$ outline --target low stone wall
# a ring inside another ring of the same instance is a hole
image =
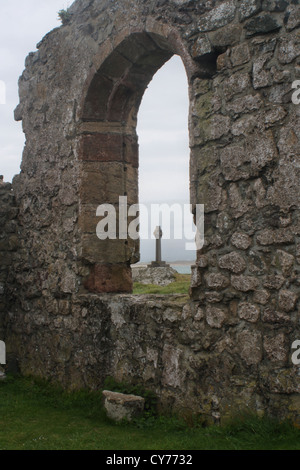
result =
[[[49,378],[69,388],[89,387],[100,390],[107,375],[132,384],[140,384],[158,394],[160,405],[165,409],[202,415],[209,422],[217,421],[239,411],[247,409],[261,414],[266,413],[282,418],[288,417],[299,423],[299,368],[291,363],[290,344],[285,338],[292,334],[293,328],[287,318],[280,319],[272,336],[264,322],[260,331],[248,320],[239,318],[241,313],[233,310],[226,320],[226,329],[216,309],[204,310],[199,302],[185,302],[186,297],[179,295],[158,296],[154,295],[131,295],[89,294],[67,299],[58,299],[53,303],[37,300],[27,312],[10,315],[10,337],[7,345],[16,352],[21,372]],[[43,312],[36,315],[36,308]]]

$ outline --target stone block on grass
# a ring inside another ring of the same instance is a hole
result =
[[[104,406],[108,417],[113,420],[119,422],[125,419],[129,421],[141,415],[144,411],[145,399],[139,396],[131,395],[124,394],[110,391],[103,391],[104,402]]]

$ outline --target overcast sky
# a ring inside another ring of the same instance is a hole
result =
[[[174,202],[189,203],[189,157],[188,134],[188,91],[186,74],[181,59],[175,56],[157,72],[145,93],[138,117],[138,131],[140,147],[140,202]],[[67,8],[72,2],[61,0],[12,0],[8,2],[1,0],[0,9],[0,83],[4,81],[6,89],[6,104],[0,104],[0,174],[4,174],[4,180],[9,181],[19,172],[24,141],[21,122],[14,122],[13,112],[18,103],[18,79],[24,69],[24,61],[29,52],[36,50],[36,44],[52,29],[61,25],[57,11]]]
[[[25,59],[29,52],[36,50],[36,45],[48,31],[60,25],[57,12],[61,9],[68,7],[68,2],[61,0],[0,0],[0,80],[5,82],[6,90],[6,105],[0,104],[0,174],[3,174],[6,181],[10,181],[15,174],[19,173],[19,169],[24,141],[21,122],[14,122],[13,112],[18,103],[18,78],[23,73]]]

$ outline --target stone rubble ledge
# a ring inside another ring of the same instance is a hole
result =
[[[131,421],[132,419],[141,415],[144,409],[145,399],[139,396],[123,394],[106,390],[102,392],[104,399],[104,406],[108,417],[113,420],[118,422],[124,419]]]
[[[168,285],[175,281],[175,277],[177,272],[176,270],[168,266],[164,267],[154,267],[150,266],[144,267],[136,267],[132,266],[132,274],[133,282],[138,282],[147,285],[151,284],[155,285],[164,286]]]

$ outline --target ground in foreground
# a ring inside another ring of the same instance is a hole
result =
[[[194,450],[261,449],[300,449],[300,430],[287,423],[280,423],[267,419],[260,419],[250,416],[237,418],[232,422],[222,426],[203,427],[197,419],[188,421],[173,417],[144,417],[134,423],[114,424],[107,419],[101,404],[101,391],[97,392],[82,391],[69,393],[40,380],[9,375],[5,382],[0,381],[0,450],[152,450]]]

